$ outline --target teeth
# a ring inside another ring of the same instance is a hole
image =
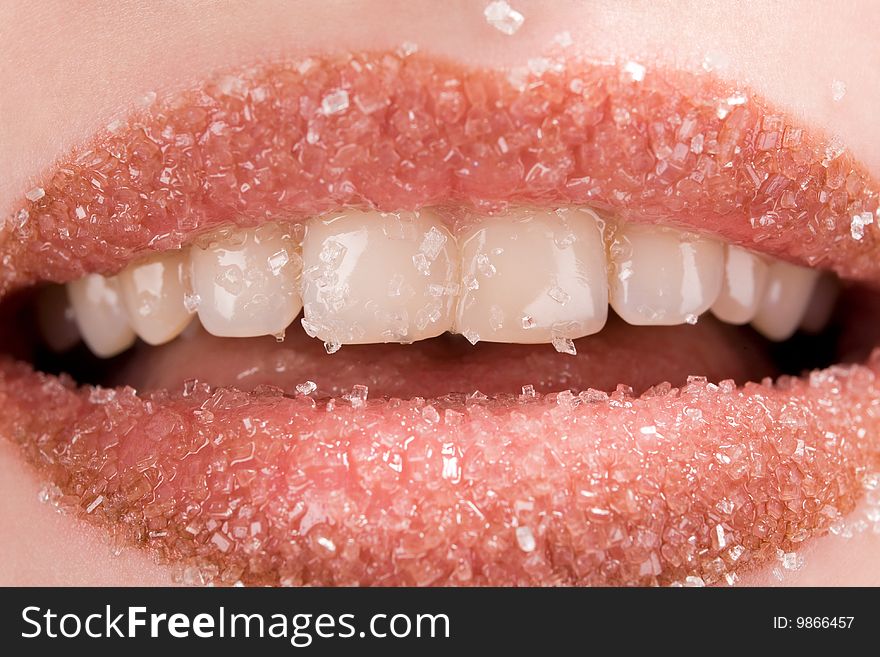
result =
[[[136,336],[130,325],[120,297],[116,278],[105,278],[97,274],[91,274],[68,284],[68,294],[82,338],[94,354],[100,357],[110,357],[122,352],[134,343]]]
[[[831,275],[820,275],[817,282],[810,301],[800,326],[801,329],[808,333],[817,334],[822,332],[828,324],[832,316],[840,290],[836,279]]]
[[[459,256],[456,242],[437,215],[430,211],[388,214],[351,210],[314,219],[308,223],[303,246],[303,290],[304,312],[303,326],[308,333],[323,340],[329,345],[387,342],[410,342],[436,336],[450,329],[457,290]]]
[[[158,345],[170,341],[182,332],[193,318],[185,305],[185,272],[188,259],[184,251],[153,256],[149,260],[127,267],[118,277],[120,292],[132,327],[138,336],[149,344]]]
[[[819,275],[818,271],[793,265],[782,261],[774,261],[769,268],[766,289],[757,313],[752,322],[752,326],[767,338],[779,341],[785,340],[795,332],[804,317]]]
[[[611,305],[621,318],[633,325],[673,325],[687,322],[692,323],[716,301],[721,290],[724,264],[723,245],[715,240],[692,236],[677,230],[654,226],[629,224],[622,227],[615,236],[611,256],[614,271],[610,283]]]
[[[633,325],[670,325],[694,322],[707,310],[730,325],[748,323],[771,340],[785,340],[799,327],[817,333],[829,322],[838,288],[832,276],[757,255],[739,247],[665,227],[627,223],[615,229],[589,208],[540,209],[517,208],[467,224],[455,238],[436,211],[388,213],[348,210],[311,219],[306,225],[268,224],[249,230],[221,230],[188,250],[161,254],[130,266],[113,279],[91,274],[67,286],[45,287],[38,298],[38,321],[47,345],[59,352],[71,348],[81,337],[98,356],[111,357],[132,345],[136,334],[149,344],[159,345],[178,337],[196,313],[207,332],[224,337],[280,337],[303,309],[302,327],[333,353],[343,344],[419,341],[453,331],[473,342],[550,343],[560,352],[577,353],[572,340],[599,332],[606,323],[609,303],[623,320]],[[607,232],[614,237],[606,249]]]
[[[301,258],[297,252],[295,242],[287,231],[278,225],[271,224],[221,237],[204,248],[197,247],[191,248],[192,288],[196,299],[199,319],[207,332],[220,337],[252,337],[268,335],[281,336],[300,311],[302,305],[297,282],[301,267]]]
[[[722,289],[720,295],[712,306],[711,311],[718,319],[731,324],[746,324],[754,318],[763,296],[767,281],[768,265],[762,258],[740,247],[729,245],[727,249]]]
[[[461,295],[454,329],[473,342],[479,340],[495,342],[538,343],[578,338],[598,332],[606,323],[608,299],[604,244],[598,216],[590,210],[540,210],[518,209],[508,215],[486,219],[458,237],[462,252]]]
[[[37,302],[37,319],[40,330],[46,344],[55,352],[64,352],[75,346],[80,340],[80,334],[76,322],[74,313],[69,301],[66,288],[61,285],[49,285],[40,291]]]

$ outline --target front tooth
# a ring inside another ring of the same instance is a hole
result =
[[[181,333],[193,317],[184,304],[186,294],[185,283],[185,268],[189,258],[184,251],[157,255],[137,264],[130,265],[118,276],[120,292],[132,327],[139,337],[151,345],[159,345],[171,340]]]
[[[598,332],[606,323],[608,301],[605,251],[599,216],[587,209],[540,210],[519,208],[505,215],[483,219],[458,237],[462,254],[461,292],[454,329],[473,342],[548,343],[558,339],[574,339]]]
[[[711,309],[713,314],[719,319],[730,324],[745,324],[753,319],[763,296],[767,280],[768,265],[763,259],[751,252],[730,244],[727,248],[722,288],[721,292]]]
[[[723,244],[714,240],[695,236],[673,229],[649,225],[629,224],[619,228],[611,248],[612,272],[610,283],[612,307],[623,320],[634,325],[674,325],[686,322],[692,323],[716,301],[721,290],[724,264]]]
[[[431,211],[391,213],[349,210],[309,220],[303,245],[303,290],[304,312],[303,326],[309,334],[331,344],[351,344],[385,342],[409,342],[437,336],[450,329],[456,296],[459,258],[457,244],[437,214]]]
[[[66,288],[62,285],[50,285],[40,290],[37,302],[37,322],[45,342],[54,352],[63,352],[69,350],[79,342],[80,336],[74,313],[69,301]]]
[[[281,336],[302,308],[297,282],[302,262],[294,239],[286,229],[276,224],[269,224],[254,229],[239,231],[220,237],[205,248],[196,246],[191,249],[191,273],[193,294],[198,304],[198,316],[205,330],[214,335],[224,337],[252,337],[268,335]]]
[[[107,358],[122,352],[134,343],[136,336],[129,323],[119,292],[117,278],[106,278],[97,274],[90,274],[80,279],[69,283],[67,287],[68,294],[82,338],[96,356]]]
[[[793,334],[804,317],[819,275],[818,271],[798,266],[782,261],[774,261],[769,267],[767,287],[757,313],[752,322],[753,327],[769,339],[779,341],[785,340]]]

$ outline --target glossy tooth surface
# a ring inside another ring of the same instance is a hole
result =
[[[840,291],[839,282],[833,274],[821,274],[817,281],[806,311],[801,323],[800,328],[808,333],[816,334],[820,333],[825,329],[832,317]]]
[[[186,296],[186,268],[189,261],[187,253],[179,251],[153,256],[146,260],[129,266],[118,275],[119,288],[132,328],[141,339],[152,345],[158,345],[170,341],[182,332],[192,319],[192,314],[187,310],[184,300]]]
[[[80,341],[80,334],[76,322],[75,315],[69,301],[66,288],[62,285],[48,285],[40,291],[37,300],[37,319],[40,330],[45,342],[53,351],[60,352],[69,350]]]
[[[308,222],[303,247],[303,291],[304,313],[303,326],[307,332],[331,345],[389,342],[409,342],[437,336],[451,328],[457,290],[459,254],[456,242],[437,215],[430,211],[391,213],[349,210],[312,219]]]
[[[758,311],[752,322],[752,327],[769,339],[779,341],[785,340],[795,332],[804,317],[819,275],[818,271],[781,261],[773,261],[769,267],[767,286]]]
[[[621,318],[632,325],[674,325],[688,322],[692,323],[716,301],[721,290],[724,267],[723,244],[715,240],[695,236],[678,230],[649,225],[628,224],[621,227],[616,234],[611,250],[612,270],[610,277],[610,304]]]
[[[765,260],[751,252],[733,245],[727,245],[726,250],[723,282],[720,294],[711,308],[713,314],[722,321],[733,324],[745,324],[753,319],[763,296],[767,281],[768,266]]]
[[[608,304],[606,262],[600,219],[594,212],[585,209],[539,210],[518,208],[503,216],[485,218],[458,236],[462,258],[461,291],[454,329],[472,342],[549,343],[555,339],[576,338],[598,332],[605,325]]]
[[[254,337],[268,335],[282,335],[298,314],[302,306],[297,285],[302,262],[292,233],[293,227],[268,224],[256,228],[219,235],[204,248],[195,245],[190,251],[192,288],[200,322],[209,333],[223,337]]]
[[[119,354],[134,343],[136,336],[131,327],[121,299],[116,278],[106,278],[97,274],[91,274],[67,285],[68,295],[82,338],[94,354],[100,357],[109,357]]]

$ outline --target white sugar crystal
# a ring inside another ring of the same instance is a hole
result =
[[[295,390],[296,388],[297,393],[304,395],[309,395],[317,389],[317,384],[310,380],[308,380],[303,383],[296,385]]]
[[[858,241],[862,240],[865,234],[865,227],[873,223],[874,219],[873,214],[869,212],[863,212],[859,214],[853,215],[851,219],[851,235],[853,239]]]
[[[573,45],[573,39],[569,31],[564,31],[553,37],[553,43],[563,48],[567,48]]]
[[[187,311],[192,314],[196,312],[201,302],[201,299],[199,295],[194,293],[189,294],[185,294],[184,299],[184,305]]]
[[[419,249],[429,260],[433,261],[439,254],[443,247],[446,243],[448,238],[443,232],[432,226],[425,234]]]
[[[530,384],[522,386],[521,390],[522,392],[521,396],[524,398],[535,398],[536,394],[534,386]]]
[[[336,353],[341,348],[341,344],[336,340],[332,339],[324,342],[325,351],[329,354]]]
[[[353,407],[358,408],[363,407],[366,403],[368,396],[369,388],[365,385],[357,384],[352,387],[351,393],[347,396]]]
[[[332,115],[344,112],[349,106],[349,97],[347,91],[343,89],[338,89],[326,95],[322,100],[321,107],[323,114],[328,115]]]
[[[577,351],[572,339],[564,336],[554,335],[552,338],[552,343],[557,352],[563,353],[571,355],[576,355]]]
[[[633,81],[638,82],[643,81],[646,73],[646,67],[638,62],[630,61],[624,65],[624,71],[630,76]]]
[[[36,187],[27,192],[25,196],[28,200],[34,202],[39,200],[45,196],[45,190],[41,187]]]
[[[430,275],[430,261],[426,255],[420,252],[412,256],[413,263],[418,272],[424,276]]]
[[[781,560],[783,568],[787,570],[794,571],[800,570],[804,565],[804,561],[803,556],[795,552],[788,552],[783,555]]]
[[[737,92],[727,98],[727,104],[731,106],[736,106],[745,105],[748,101],[748,97],[745,93],[741,92]]]
[[[521,319],[522,328],[527,330],[533,328],[536,324],[534,320],[531,316],[527,315],[523,315]]]
[[[504,0],[495,0],[488,4],[484,10],[484,15],[487,22],[493,27],[504,34],[510,36],[516,33],[522,26],[524,22],[524,16],[519,12],[514,9]]]
[[[696,325],[698,322],[699,317],[695,314],[688,314],[685,318],[686,323],[687,323],[691,325]]]
[[[555,286],[548,291],[548,295],[559,304],[564,306],[571,298],[569,294],[559,287]]]
[[[419,48],[417,44],[411,41],[405,41],[401,43],[397,50],[398,55],[403,58],[409,57],[417,52]]]
[[[687,576],[685,580],[684,586],[689,587],[705,587],[705,582],[701,577],[697,576]]]
[[[347,251],[347,248],[341,243],[335,240],[331,239],[325,242],[322,247],[319,258],[324,264],[330,267],[337,267]]]
[[[519,548],[524,552],[531,552],[535,550],[536,546],[536,542],[533,534],[530,528],[525,526],[516,528],[516,538]]]
[[[731,560],[735,562],[739,560],[739,559],[745,551],[745,548],[741,545],[735,545],[728,550],[728,555]]]
[[[477,267],[481,274],[487,278],[494,276],[497,272],[496,268],[491,262],[488,255],[484,253],[479,253],[476,257],[476,261]]]
[[[141,107],[145,108],[150,106],[156,102],[157,96],[156,91],[148,91],[139,98],[138,103]]]
[[[831,87],[832,93],[832,98],[835,102],[839,102],[845,97],[847,90],[846,83],[841,80],[835,79],[832,83]]]
[[[474,346],[480,339],[479,333],[469,329],[464,331],[462,335]]]
[[[281,272],[282,268],[290,262],[289,254],[286,249],[282,249],[268,257],[267,261],[271,272],[276,276]]]

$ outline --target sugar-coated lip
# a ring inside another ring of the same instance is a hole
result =
[[[262,584],[668,584],[694,577],[709,583],[734,581],[736,573],[796,548],[856,506],[864,477],[880,467],[879,359],[869,362],[744,386],[693,379],[681,389],[661,384],[638,397],[627,391],[481,396],[452,394],[433,399],[364,398],[360,393],[326,400],[264,387],[250,393],[192,382],[179,389],[138,394],[131,388],[80,387],[7,358],[0,360],[0,434],[21,445],[24,455],[50,481],[49,498],[187,570],[186,581]],[[5,293],[39,281],[67,281],[89,272],[113,273],[143,251],[172,249],[215,225],[301,218],[348,204],[397,211],[431,204],[497,210],[508,203],[589,204],[636,221],[655,221],[698,229],[776,256],[833,269],[846,278],[878,283],[877,186],[841,145],[802,128],[747,91],[704,76],[624,65],[546,62],[525,73],[475,70],[417,55],[371,53],[268,65],[225,73],[190,91],[157,101],[61,161],[5,223],[0,234],[0,288]]]
[[[39,280],[67,281],[90,271],[112,274],[140,251],[171,249],[214,225],[253,224],[272,219],[297,219],[350,204],[393,211],[433,204],[471,205],[490,211],[510,202],[589,204],[634,220],[663,222],[719,234],[727,240],[797,262],[834,269],[843,277],[878,282],[878,185],[840,144],[795,123],[757,95],[707,76],[627,65],[537,60],[530,70],[514,72],[474,69],[420,55],[369,53],[304,60],[227,72],[194,89],[160,101],[147,94],[148,107],[126,124],[113,124],[91,144],[61,160],[4,223],[0,232],[0,290],[5,291]]]

